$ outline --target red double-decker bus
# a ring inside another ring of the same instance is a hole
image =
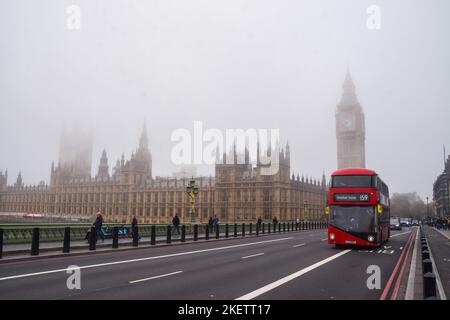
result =
[[[328,243],[338,246],[352,245],[355,246],[379,246],[390,238],[390,231],[389,191],[387,185],[383,182],[375,171],[361,168],[349,168],[335,171],[332,175],[331,180],[331,184],[326,212],[328,216]]]

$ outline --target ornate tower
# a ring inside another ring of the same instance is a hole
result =
[[[100,178],[109,178],[109,171],[108,160],[106,152],[104,149],[100,160],[100,164],[99,164],[97,177]]]
[[[336,116],[337,157],[338,167],[339,168],[359,167],[364,168],[366,164],[365,161],[365,120],[364,113],[361,106],[358,101],[355,91],[355,87],[350,74],[348,70],[343,85],[343,93],[340,101],[337,107]]]

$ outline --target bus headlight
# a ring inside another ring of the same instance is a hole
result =
[[[368,241],[371,242],[375,241],[373,240],[375,239],[373,235],[369,235],[368,237]]]
[[[329,238],[331,239],[329,240],[334,240],[335,238],[335,237],[334,233],[330,233]]]

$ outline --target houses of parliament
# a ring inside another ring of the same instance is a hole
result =
[[[107,222],[128,223],[132,215],[136,215],[141,223],[169,223],[177,213],[183,222],[206,222],[210,216],[216,215],[221,221],[253,221],[260,217],[265,220],[272,220],[275,216],[279,220],[322,220],[327,199],[327,183],[324,175],[319,179],[304,178],[290,172],[290,148],[288,144],[283,148],[278,148],[270,152],[279,152],[279,169],[277,173],[270,175],[261,174],[262,165],[259,160],[259,151],[256,164],[250,163],[247,149],[243,161],[237,161],[236,147],[231,152],[235,154],[223,154],[224,159],[230,156],[235,161],[218,161],[215,165],[215,177],[200,176],[193,178],[199,190],[195,205],[196,215],[191,217],[189,198],[185,190],[191,178],[167,177],[154,177],[152,170],[152,160],[145,124],[136,150],[128,160],[123,155],[110,170],[106,150],[102,153],[95,176],[91,177],[92,153],[92,138],[79,133],[62,135],[58,162],[56,166],[52,163],[50,171],[50,182],[32,186],[25,186],[20,172],[14,185],[8,185],[8,173],[0,172],[0,212],[57,214],[90,217],[100,210]],[[352,80],[348,73],[343,85],[343,95],[336,112],[336,131],[338,143],[338,167],[365,166],[364,149],[364,115],[357,101]]]
[[[91,177],[91,156],[92,148],[88,137],[81,135],[63,136],[60,151],[60,160],[57,166],[52,163],[50,171],[50,183],[33,186],[25,186],[20,172],[14,185],[7,185],[7,173],[0,173],[0,212],[47,213],[80,216],[92,216],[100,210],[107,222],[128,222],[134,213],[142,223],[169,223],[177,213],[184,222],[191,221],[189,198],[185,190],[191,178],[161,177],[154,177],[152,170],[152,158],[148,145],[147,131],[144,125],[137,150],[126,161],[124,157],[117,161],[110,174],[107,153],[103,150],[96,175]],[[278,220],[307,219],[319,219],[323,216],[327,193],[324,175],[321,181],[290,175],[290,155],[289,145],[279,151],[279,171],[272,175],[263,175],[259,172],[263,166],[258,162],[255,167],[250,163],[247,149],[244,164],[237,160],[237,153],[234,147],[234,163],[215,163],[215,177],[194,177],[199,190],[195,205],[196,211],[195,222],[205,222],[214,214],[222,221],[252,221],[260,217],[269,220],[276,216]],[[224,158],[230,155],[223,154]]]

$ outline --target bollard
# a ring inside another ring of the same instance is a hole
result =
[[[302,224],[302,230],[306,230],[306,222],[303,221]]]
[[[151,245],[155,245],[156,243],[156,226],[152,225],[151,228],[151,238],[150,236],[151,240],[150,243]]]
[[[282,227],[281,223],[278,223],[278,233],[281,233],[281,225]]]
[[[220,225],[218,224],[216,224],[216,234],[215,238],[218,239],[220,238]]]
[[[116,226],[113,228],[113,232],[112,237],[113,235],[112,248],[116,249],[117,247],[118,249],[118,236],[119,230],[118,226]]]
[[[256,224],[256,236],[260,236],[259,235],[260,224]]]
[[[198,241],[198,226],[196,223],[194,226],[194,241]]]
[[[424,259],[422,262],[423,270],[423,274],[430,273],[432,273],[433,270],[432,265],[432,261],[429,259]]]
[[[209,225],[206,225],[205,228],[205,240],[209,240]]]
[[[290,224],[288,221],[287,226],[287,230],[289,233],[290,229]]]
[[[430,272],[427,273],[423,275],[423,287],[424,299],[437,296],[436,289],[436,278],[434,274]]]
[[[252,223],[249,223],[249,234],[251,237],[252,233]]]
[[[283,232],[286,232],[286,224],[287,223],[283,222]]]
[[[2,228],[0,228],[0,259],[2,258],[3,246],[3,234],[4,232]]]
[[[167,232],[166,243],[169,244],[171,243],[171,225],[167,225],[166,234]]]
[[[265,234],[265,223],[262,223],[262,234]]]
[[[430,251],[426,250],[422,252],[422,259],[429,259],[430,257],[429,252]]]
[[[65,227],[64,233],[63,246],[63,253],[69,253],[70,251],[70,227]]]
[[[229,226],[228,222],[225,226],[225,238],[228,238],[229,236]]]
[[[91,227],[91,228],[89,236],[89,250],[91,251],[96,250],[96,244],[97,236],[96,231],[94,227]]]
[[[134,247],[138,247],[139,235],[138,226],[136,226],[133,228],[132,235],[132,246]]]
[[[237,237],[237,225],[235,222],[234,227],[234,237]]]
[[[243,223],[242,226],[242,237],[245,237],[245,223]]]
[[[187,226],[183,225],[181,227],[181,242],[185,242],[186,240],[186,227]]]
[[[271,225],[272,224],[268,223],[268,234],[272,233],[271,232]]]
[[[295,226],[294,222],[291,222],[291,231],[294,231],[295,230]]]

